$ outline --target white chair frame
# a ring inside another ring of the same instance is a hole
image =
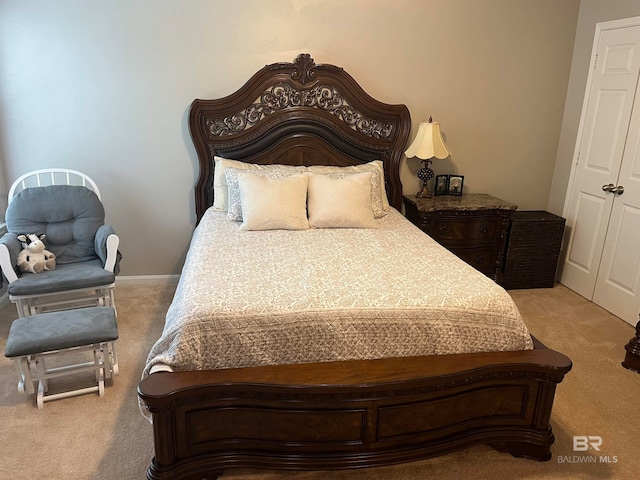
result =
[[[9,295],[9,299],[16,304],[19,317],[23,317],[50,311],[96,306],[110,306],[115,308],[113,291],[116,283],[108,285],[70,290],[48,294],[30,295]],[[75,170],[60,168],[52,168],[32,171],[20,176],[12,185],[8,194],[8,204],[12,201],[18,193],[26,188],[53,185],[81,185],[95,192],[101,201],[101,196],[97,185],[90,177],[83,173]],[[18,279],[12,263],[9,251],[5,244],[0,244],[0,268],[10,284]],[[113,233],[107,239],[107,257],[104,268],[110,272],[114,272],[119,244],[119,237]]]
[[[20,318],[42,313],[79,308],[102,306],[110,306],[115,308],[114,293],[115,283],[101,287],[93,287],[69,290],[45,294],[31,295],[9,295],[9,300],[15,304]],[[0,263],[2,263],[2,251],[0,248]]]
[[[45,402],[94,392],[98,393],[100,397],[104,397],[104,380],[119,374],[117,355],[114,341],[98,342],[71,348],[21,356],[13,359],[19,376],[18,391],[27,395],[37,393],[37,406],[41,410]],[[48,380],[58,377],[79,373],[84,371],[94,371],[96,376],[96,385],[90,387],[75,389],[54,394],[47,394],[49,389]],[[92,361],[80,361],[52,368],[46,365],[46,358],[55,358],[70,354],[77,354],[83,352],[91,352],[93,357]]]
[[[37,170],[25,173],[16,180],[14,182],[10,188],[8,195],[8,203],[10,203],[17,194],[26,188],[53,185],[79,185],[84,186],[95,192],[101,201],[101,196],[97,184],[87,175],[79,171],[70,169],[58,168],[51,168]],[[60,179],[64,180],[61,183]]]

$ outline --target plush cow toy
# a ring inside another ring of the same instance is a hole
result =
[[[22,272],[40,273],[46,270],[51,270],[55,269],[56,263],[56,258],[54,254],[46,249],[43,242],[45,235],[38,236],[34,234],[21,234],[16,237],[22,243],[23,249],[18,256],[17,265]]]

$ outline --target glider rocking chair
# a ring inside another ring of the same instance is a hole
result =
[[[62,310],[92,306],[114,306],[113,292],[120,256],[118,251],[119,239],[112,227],[104,224],[105,212],[97,185],[86,175],[78,171],[65,169],[46,169],[27,173],[16,180],[9,191],[6,218],[7,233],[0,239],[0,267],[8,282],[9,299],[16,305],[20,318],[49,311]],[[45,235],[44,241],[47,249],[56,256],[56,265],[54,269],[40,273],[20,272],[15,265],[23,244],[16,238],[21,234]]]

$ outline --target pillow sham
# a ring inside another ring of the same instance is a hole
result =
[[[301,174],[280,178],[272,178],[262,177],[251,172],[241,172],[238,176],[238,185],[242,202],[243,222],[240,226],[240,230],[271,230],[275,229],[302,230],[309,228],[306,204],[307,198],[308,178],[307,174]]]
[[[266,170],[276,170],[281,169],[293,171],[295,173],[304,167],[299,167],[284,165],[262,165],[242,162],[240,161],[227,159],[216,156],[214,158],[214,175],[213,184],[214,194],[213,209],[221,211],[227,211],[228,205],[228,189],[225,172],[227,168],[235,168],[241,170],[261,171]]]
[[[243,173],[249,173],[260,177],[273,179],[284,178],[303,173],[305,167],[297,167],[251,170],[253,169],[239,169],[231,167],[225,167],[225,176],[227,187],[227,219],[233,221],[243,221],[243,210],[238,180],[239,175]]]
[[[365,164],[342,167],[332,166],[313,166],[307,167],[307,171],[316,174],[347,174],[363,172],[372,172],[371,178],[372,186],[371,192],[372,194],[372,206],[375,218],[380,218],[387,215],[390,207],[388,202],[384,180],[384,171],[382,161],[373,161]]]
[[[307,207],[310,226],[314,228],[377,228],[371,204],[371,180],[372,172],[363,172],[337,177],[324,174],[309,173]]]

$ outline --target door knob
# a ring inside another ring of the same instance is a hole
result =
[[[620,185],[621,186],[615,186],[615,185],[611,183],[609,184],[601,186],[603,191],[619,195],[622,195],[624,192],[624,187]]]

